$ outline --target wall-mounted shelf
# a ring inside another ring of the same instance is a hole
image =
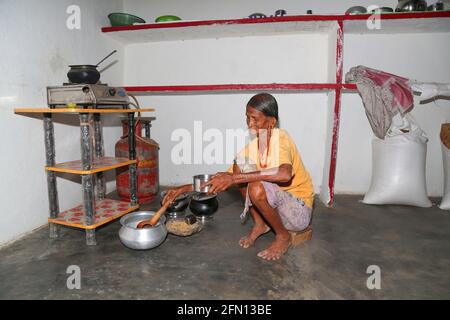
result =
[[[370,29],[365,22],[374,16],[370,14],[354,15],[305,15],[252,19],[248,18],[240,19],[214,20],[182,21],[163,23],[139,24],[131,26],[104,27],[100,30],[106,34],[125,44],[148,42],[170,41],[200,39],[254,36],[263,36],[306,33],[327,33],[335,31],[338,25],[342,23],[346,33],[364,33],[368,34],[387,33],[446,32],[450,32],[450,11],[435,12],[391,13],[378,15],[381,20],[381,29]]]
[[[352,84],[320,83],[286,83],[282,84],[278,83],[273,83],[271,84],[225,84],[203,85],[182,85],[160,86],[125,86],[126,91],[140,94],[159,95],[192,94],[236,93],[265,91],[286,92],[316,92],[336,90],[338,88],[348,91],[352,91],[356,90],[356,85]]]

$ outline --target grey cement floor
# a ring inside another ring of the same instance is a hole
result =
[[[267,246],[275,236],[271,233],[259,239],[253,248],[243,249],[238,246],[238,239],[250,229],[251,223],[242,226],[238,217],[243,207],[236,192],[219,194],[220,209],[200,233],[185,238],[169,235],[160,247],[146,251],[134,251],[123,246],[118,238],[119,222],[113,222],[97,230],[97,246],[86,247],[84,233],[76,229],[62,228],[60,239],[49,240],[47,226],[0,250],[0,299],[265,299],[450,299],[450,213],[435,207],[427,209],[404,206],[368,206],[359,202],[360,196],[336,196],[334,208],[326,208],[317,200],[313,220],[313,240],[290,250],[280,261],[270,262],[258,258],[256,254]],[[79,265],[81,272],[81,289],[69,290],[65,284],[69,275],[65,272],[70,265]],[[369,265],[378,265],[381,271],[381,289],[368,290],[366,282],[370,274],[366,273]],[[144,208],[159,208],[155,203]]]

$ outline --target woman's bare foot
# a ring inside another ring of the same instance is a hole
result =
[[[283,254],[289,249],[291,242],[290,236],[286,237],[276,236],[276,238],[272,244],[266,249],[258,253],[258,256],[263,259],[268,260],[276,260],[280,259]]]
[[[265,225],[256,225],[256,223],[250,232],[247,236],[241,238],[239,242],[239,245],[244,248],[248,248],[253,245],[257,238],[262,235],[270,231],[270,230],[269,226]]]

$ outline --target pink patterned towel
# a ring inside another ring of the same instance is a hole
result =
[[[410,80],[405,78],[381,71],[362,66],[358,66],[350,69],[346,76],[346,82],[352,82],[356,83],[357,88],[362,98],[366,113],[375,135],[380,139],[384,138],[392,122],[392,117],[399,112],[403,115],[411,110],[413,106],[413,92],[410,85]]]

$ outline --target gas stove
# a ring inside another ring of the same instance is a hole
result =
[[[123,87],[111,87],[105,84],[74,84],[68,83],[61,86],[55,86],[47,87],[47,96],[48,106],[51,108],[67,108],[67,104],[75,104],[79,107],[86,108],[113,108],[128,109],[130,102],[128,95]]]

